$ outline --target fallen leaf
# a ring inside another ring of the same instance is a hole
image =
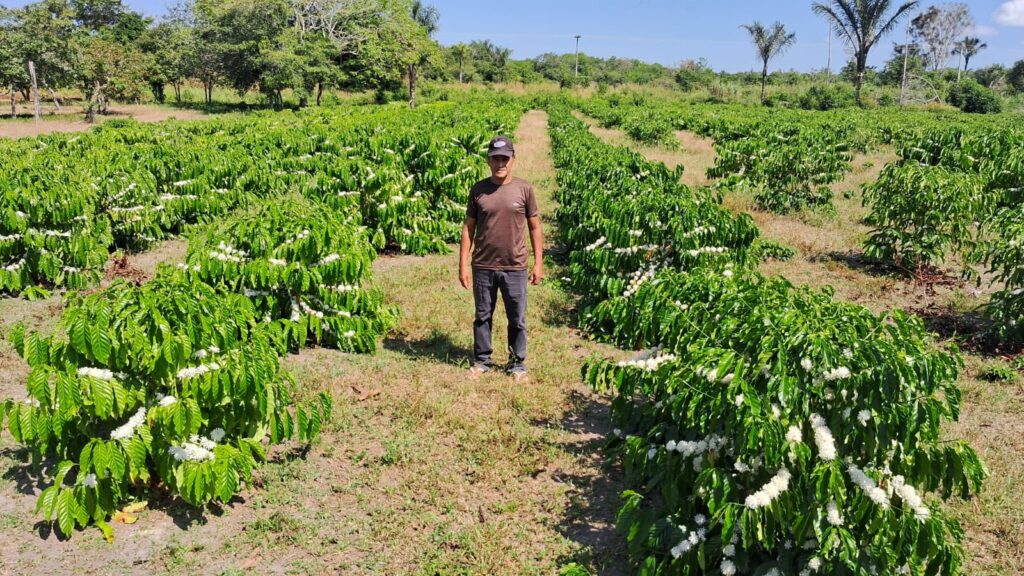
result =
[[[139,501],[130,504],[121,509],[123,512],[131,514],[140,512],[145,509],[146,509],[148,505],[148,501]]]
[[[381,389],[377,388],[366,390],[361,389],[354,385],[350,386],[357,395],[357,401],[361,402],[381,394]]]
[[[134,524],[138,520],[138,516],[121,511],[116,511],[112,517],[112,521],[116,523],[129,524]]]

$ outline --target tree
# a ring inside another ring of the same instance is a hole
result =
[[[28,80],[26,71],[23,66],[24,59],[22,46],[23,38],[17,26],[17,22],[14,11],[0,7],[0,83],[8,91],[10,100],[11,118],[15,117],[17,113],[16,102],[16,91],[23,89],[27,84]]]
[[[919,45],[915,43],[903,44],[894,43],[892,55],[879,72],[878,77],[880,84],[898,87],[902,85],[905,70],[908,77],[921,75],[925,70],[925,64]]]
[[[987,48],[987,44],[982,42],[978,37],[964,37],[963,39],[955,43],[952,54],[959,55],[963,58],[963,70],[965,73],[968,69],[970,59],[979,53],[982,49]]]
[[[439,23],[440,13],[434,6],[425,4],[419,0],[414,0],[411,6],[410,14],[413,21],[425,31],[428,39],[439,29]],[[429,56],[428,52],[424,52],[417,58],[412,60],[408,65],[409,95],[409,104],[410,108],[415,108],[415,94],[417,74],[417,67],[425,63]]]
[[[988,88],[994,88],[1005,78],[1007,71],[1003,65],[994,64],[989,66],[977,69],[972,72],[973,76],[978,83]]]
[[[89,95],[86,116],[87,121],[93,121],[96,113],[106,114],[109,99],[136,100],[140,97],[146,85],[144,77],[146,69],[143,55],[137,50],[129,48],[101,36],[82,35],[76,39],[76,46],[79,57],[79,68],[83,92]]]
[[[891,16],[887,16],[892,4],[891,0],[831,0],[827,3],[814,2],[811,9],[817,14],[825,17],[830,21],[838,35],[849,45],[853,52],[856,74],[854,81],[855,87],[855,100],[861,104],[861,90],[869,52],[874,45],[885,35],[892,31],[900,19],[919,5],[917,0],[906,2],[897,7]]]
[[[1007,72],[1005,77],[1008,85],[1017,93],[1024,93],[1024,60],[1017,60]]]
[[[468,47],[462,43],[458,43],[450,48],[451,55],[455,58],[458,64],[458,80],[460,84],[463,83],[463,68],[465,60],[470,53]]]
[[[762,105],[765,100],[765,88],[768,72],[768,66],[770,59],[780,54],[795,43],[796,37],[795,33],[788,33],[781,22],[776,22],[768,29],[758,21],[751,24],[746,24],[739,26],[748,32],[763,63],[761,78],[761,91],[760,98]]]
[[[676,82],[682,90],[688,92],[697,88],[698,86],[710,84],[714,77],[714,73],[710,68],[705,59],[701,58],[696,60],[691,59],[683,60],[679,65],[679,69],[675,77]]]
[[[136,43],[146,59],[146,76],[157,102],[165,102],[164,87],[168,83],[172,85],[176,103],[181,101],[181,86],[189,71],[190,51],[194,45],[191,28],[186,27],[174,21],[166,20],[146,30]]]
[[[919,40],[924,48],[924,54],[929,67],[934,71],[938,71],[945,63],[953,52],[957,38],[973,25],[973,19],[966,4],[958,3],[952,3],[939,6],[932,6],[911,20],[911,29],[915,39]]]

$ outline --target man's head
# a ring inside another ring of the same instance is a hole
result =
[[[491,171],[491,179],[497,181],[503,181],[508,179],[511,175],[511,170],[515,163],[515,151],[511,139],[505,136],[497,136],[490,141],[488,146],[487,159],[488,165]]]

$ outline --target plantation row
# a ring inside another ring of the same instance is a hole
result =
[[[561,205],[558,212],[571,251],[571,285],[582,295],[581,322],[592,335],[644,353],[624,362],[597,361],[586,364],[583,377],[595,389],[616,391],[611,414],[616,427],[608,446],[621,457],[635,490],[628,492],[617,521],[641,574],[957,574],[962,572],[961,528],[932,498],[977,492],[986,473],[972,448],[963,442],[939,443],[941,422],[958,419],[960,394],[955,382],[962,363],[958,353],[938,348],[918,319],[897,312],[882,316],[753,270],[753,242],[758,233],[747,215],[731,216],[707,190],[693,191],[678,183],[678,175],[629,151],[602,144],[564,106],[551,107],[550,124]]]
[[[449,206],[466,193],[448,189],[449,182],[475,178],[479,171],[471,164],[485,135],[450,143],[461,155],[415,130],[429,115],[393,111],[349,126],[364,135],[362,166],[347,157],[321,151],[336,148],[343,137],[309,138],[287,125],[301,120],[285,115],[273,120],[281,131],[266,130],[260,146],[294,152],[269,161],[275,167],[311,152],[305,141],[334,161],[317,164],[315,173],[271,175],[252,191],[242,188],[237,197],[246,206],[217,220],[208,212],[196,212],[196,219],[213,221],[191,231],[186,263],[161,266],[153,280],[139,287],[121,281],[98,293],[69,296],[56,334],[48,337],[19,327],[12,340],[31,368],[27,383],[28,399],[0,404],[0,424],[31,451],[34,463],[57,462],[46,471],[52,485],[39,496],[37,509],[66,535],[93,522],[111,539],[110,516],[127,502],[160,485],[196,507],[214,500],[228,503],[251,478],[254,467],[265,458],[264,440],[276,443],[291,438],[309,442],[332,414],[330,396],[295,392],[291,377],[279,367],[279,357],[312,343],[355,352],[372,352],[398,315],[379,293],[365,288],[377,248],[390,242],[391,227],[404,224],[419,227],[394,241],[404,247],[443,249],[444,229],[426,227],[462,218],[465,208]],[[441,109],[432,121],[481,125],[497,115],[509,122],[500,127],[514,129],[515,112],[494,102],[475,113]],[[188,187],[197,199],[221,198],[221,193],[204,188],[225,183],[197,169]],[[125,132],[106,130],[114,142],[143,139],[135,125]],[[341,174],[358,174],[359,189],[341,181]],[[383,149],[383,143],[407,145],[400,153]],[[249,127],[230,124],[242,135],[252,135]],[[86,206],[82,197],[68,205]],[[313,119],[303,129],[316,130]]]
[[[679,146],[674,131],[685,129],[714,140],[717,154],[716,165],[707,171],[709,177],[719,179],[714,185],[725,190],[752,189],[758,206],[768,211],[783,213],[806,208],[831,208],[832,192],[828,186],[840,181],[849,170],[853,152],[865,152],[884,144],[913,148],[929,132],[939,129],[985,138],[985,134],[1002,134],[996,137],[1024,143],[1024,133],[1001,117],[883,110],[869,111],[813,112],[781,109],[678,104],[655,100],[636,93],[574,101],[572,105],[610,128],[621,128],[634,139],[649,144]]]
[[[464,212],[464,191],[482,174],[483,162],[475,156],[486,136],[515,124],[521,108],[507,100],[469,105],[438,104],[410,112],[392,106],[376,111],[356,107],[238,117],[182,124],[107,126],[83,135],[55,135],[0,145],[0,168],[7,177],[0,186],[0,291],[17,293],[39,284],[83,288],[95,282],[112,248],[143,249],[160,240],[259,200],[296,190],[341,212],[354,226],[367,226],[373,246],[418,254],[445,250],[446,243],[457,241]]]

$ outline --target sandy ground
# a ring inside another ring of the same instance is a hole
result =
[[[118,105],[110,109],[110,114],[103,116],[97,116],[97,123],[89,124],[83,118],[80,106],[73,105],[64,107],[64,113],[57,115],[45,115],[39,120],[21,118],[13,120],[8,118],[0,119],[0,137],[13,138],[28,137],[57,132],[75,132],[84,131],[100,123],[114,119],[134,119],[141,122],[156,122],[175,118],[181,120],[193,120],[208,117],[204,112],[194,110],[166,108],[148,105]],[[51,111],[52,106],[44,106],[44,110]]]

